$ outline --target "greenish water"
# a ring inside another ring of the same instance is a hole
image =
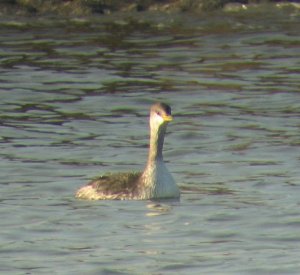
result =
[[[1,222],[0,233],[0,272],[6,274],[298,274],[300,267],[300,191],[299,178],[300,146],[299,13],[287,11],[274,11],[269,14],[245,12],[229,14],[221,13],[205,16],[153,14],[150,22],[137,15],[130,17],[111,17],[63,20],[47,18],[22,19],[2,18],[0,22],[0,121],[1,125],[0,154]],[[166,101],[172,106],[174,121],[169,125],[165,145],[165,158],[169,169],[182,189],[181,202],[115,201],[86,202],[74,199],[74,192],[92,177],[108,171],[142,170],[147,155],[149,106],[156,100]]]

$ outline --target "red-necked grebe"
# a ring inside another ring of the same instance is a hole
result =
[[[180,194],[179,189],[172,176],[167,169],[163,160],[163,156],[162,152],[163,148],[164,138],[166,132],[167,124],[172,121],[171,108],[167,104],[161,103],[155,103],[150,110],[150,143],[147,163],[143,172],[136,173],[132,172],[126,173],[118,173],[106,174],[93,180],[78,190],[76,194],[76,198],[91,200],[110,200],[114,199],[121,200],[131,199],[135,200],[158,199],[179,198]]]

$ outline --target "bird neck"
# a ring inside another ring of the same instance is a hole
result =
[[[163,150],[164,138],[166,130],[166,124],[164,124],[157,127],[150,125],[150,145],[149,150],[148,163],[154,162],[159,160],[163,160],[163,156],[162,152]]]

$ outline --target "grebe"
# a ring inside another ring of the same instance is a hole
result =
[[[162,152],[163,148],[164,138],[166,132],[167,124],[172,121],[171,108],[167,104],[161,103],[155,103],[150,110],[150,143],[147,163],[143,171],[144,172],[113,173],[105,174],[93,180],[78,190],[76,194],[76,198],[90,200],[138,200],[157,199],[180,198],[180,191],[173,178],[167,169],[163,160],[163,156]]]

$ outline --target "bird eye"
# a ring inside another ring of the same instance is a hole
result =
[[[160,116],[161,116],[161,113],[158,111],[155,113]]]

